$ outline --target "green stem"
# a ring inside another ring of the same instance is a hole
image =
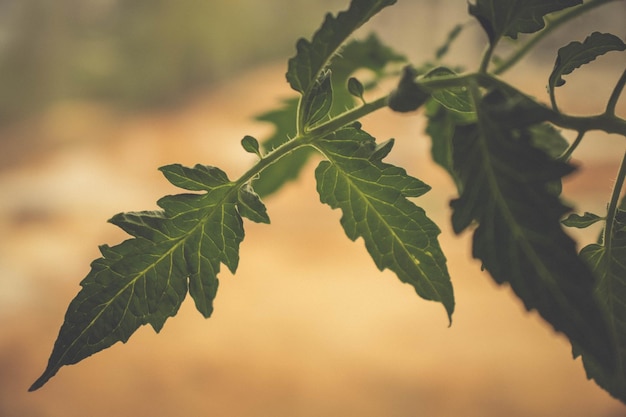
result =
[[[556,29],[569,21],[593,9],[603,5],[617,0],[593,0],[576,7],[568,10],[553,19],[546,18],[546,25],[544,29],[537,33],[514,53],[508,58],[502,62],[493,70],[493,74],[498,75],[508,70],[518,62],[542,40],[550,34]]]
[[[315,126],[306,132],[306,135],[311,137],[311,139],[322,137],[356,121],[373,112],[387,106],[388,96],[386,95],[373,101],[345,112],[326,122]]]
[[[609,116],[615,116],[615,112],[617,103],[622,92],[626,84],[626,68],[617,83],[608,101],[605,113]]]
[[[268,167],[287,155],[299,148],[308,145],[306,134],[305,136],[298,136],[282,144],[267,154],[240,177],[237,181],[238,186],[242,186],[257,176]]]
[[[490,44],[490,45],[485,51],[483,54],[478,72],[483,73],[487,73],[488,67],[494,52],[496,44]]]
[[[575,150],[580,144],[585,135],[586,131],[582,131],[580,132],[579,132],[574,142],[568,148],[558,159],[562,161],[568,161]]]
[[[299,148],[310,145],[314,141],[358,120],[366,115],[386,106],[388,97],[384,96],[376,100],[346,112],[305,132],[282,144],[266,155],[240,177],[237,181],[238,186],[242,186],[257,176],[264,170],[282,158]]]
[[[617,211],[619,207],[619,202],[624,183],[626,176],[626,152],[622,161],[614,187],[608,209],[604,237],[604,244],[610,244],[612,238],[613,228]]]

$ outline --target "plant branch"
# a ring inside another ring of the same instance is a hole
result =
[[[615,116],[615,112],[617,103],[622,92],[626,84],[626,68],[617,83],[608,101],[605,113],[610,116]]]
[[[582,132],[578,132],[578,134],[576,138],[572,144],[568,148],[558,159],[562,161],[568,161],[575,150],[579,145],[584,137],[586,132],[584,131],[580,131]]]
[[[311,137],[311,139],[322,137],[358,120],[363,117],[375,111],[387,106],[388,94],[373,101],[345,112],[324,123],[317,125],[306,132],[306,135]]]

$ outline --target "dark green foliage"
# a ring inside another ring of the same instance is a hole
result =
[[[374,35],[362,40],[349,40],[354,31],[395,0],[353,0],[346,11],[328,16],[311,40],[299,40],[296,55],[288,61],[287,81],[300,96],[284,101],[281,107],[256,118],[274,124],[274,134],[261,143],[249,135],[241,140],[242,149],[259,157],[253,166],[234,182],[219,168],[199,164],[191,168],[176,164],[160,168],[171,183],[190,192],[159,199],[160,210],[118,214],[110,220],[132,237],[116,246],[101,246],[102,257],[94,261],[78,295],[70,304],[46,370],[30,389],[38,389],[64,365],[75,363],[119,341],[126,342],[137,328],[148,323],[158,332],[168,318],[176,314],[188,291],[202,315],[211,316],[221,263],[234,273],[239,263],[239,246],[244,236],[243,219],[269,224],[267,211],[259,196],[269,195],[297,176],[313,154],[322,158],[315,172],[320,201],[342,211],[341,224],[349,240],[361,238],[378,269],[389,269],[425,299],[442,303],[450,319],[455,307],[453,288],[438,238],[440,230],[413,201],[431,188],[399,167],[382,161],[393,149],[394,139],[379,143],[361,127],[359,119],[383,107],[406,113],[424,108],[433,159],[451,175],[460,193],[451,203],[453,232],[473,231],[472,255],[480,260],[496,282],[508,284],[529,310],[536,310],[556,330],[568,336],[576,356],[581,354],[588,376],[613,395],[626,403],[626,208],[618,203],[626,173],[626,162],[620,170],[606,216],[568,214],[572,209],[561,200],[561,179],[576,170],[568,159],[587,131],[598,130],[626,137],[626,121],[615,115],[615,105],[626,84],[626,72],[620,77],[603,115],[570,117],[556,107],[554,88],[564,83],[563,76],[609,51],[624,51],[626,45],[616,36],[595,32],[582,43],[573,42],[560,50],[548,83],[553,106],[549,107],[497,77],[528,51],[524,47],[491,73],[488,68],[501,38],[552,30],[545,20],[549,14],[577,6],[581,12],[601,5],[608,0],[592,0],[581,7],[581,0],[478,0],[468,8],[488,35],[489,43],[478,70],[470,73],[425,62],[420,66],[406,65],[406,58],[381,43]],[[585,227],[603,221],[603,238],[577,253],[576,244],[561,226]],[[372,100],[369,96],[385,77],[398,76],[399,64],[405,66],[393,91]],[[445,54],[462,29],[457,25],[435,55],[435,63]],[[564,139],[560,129],[572,129],[579,134],[572,146]],[[371,77],[354,78],[355,71],[365,68]],[[576,13],[555,14],[569,20]]]
[[[569,210],[547,186],[552,182],[557,181],[574,170],[573,166],[555,160],[532,145],[531,134],[527,129],[514,130],[503,124],[481,105],[477,124],[457,127],[454,136],[454,167],[463,186],[460,197],[451,202],[453,228],[457,234],[476,223],[473,240],[473,256],[481,260],[484,266],[498,283],[509,283],[528,309],[535,309],[557,330],[562,332],[606,366],[614,363],[603,313],[593,295],[594,281],[592,273],[578,256],[575,243],[561,228],[560,219]]]

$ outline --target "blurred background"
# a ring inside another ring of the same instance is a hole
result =
[[[569,344],[519,303],[506,287],[496,287],[470,256],[468,236],[455,237],[449,227],[448,201],[455,196],[451,181],[428,160],[429,144],[420,115],[397,115],[383,110],[363,121],[366,129],[380,139],[397,138],[390,160],[434,187],[419,203],[443,227],[442,240],[456,292],[457,308],[450,328],[443,307],[422,300],[391,273],[377,271],[361,243],[347,240],[338,222],[340,214],[319,203],[312,175],[315,164],[308,166],[300,179],[266,201],[272,225],[247,224],[237,276],[222,272],[214,316],[204,321],[188,299],[159,335],[142,327],[126,345],[118,344],[75,366],[66,367],[37,393],[25,392],[43,370],[67,308],[102,243],[117,244],[126,235],[105,222],[116,212],[156,208],[155,200],[174,191],[156,169],[170,163],[217,165],[234,179],[255,161],[238,143],[245,134],[261,138],[271,133],[271,126],[254,121],[255,116],[276,107],[293,93],[283,78],[297,38],[310,37],[327,13],[346,9],[348,0],[213,0],[90,0],[0,0],[0,358],[0,417],[157,416],[202,415],[243,417],[262,416],[537,416],[626,416],[626,408],[585,378],[581,363],[571,359]],[[431,58],[455,23],[469,21],[464,0],[401,0],[367,25],[358,35],[376,31],[380,38],[417,64]],[[570,24],[547,39],[507,80],[546,101],[545,85],[559,47],[599,30],[625,37],[626,2],[618,1]],[[584,141],[582,170],[566,183],[565,196],[581,211],[603,212],[622,151],[615,151],[616,136],[596,134]],[[626,63],[625,55],[614,53],[569,76],[558,94],[561,109],[578,114],[599,113]],[[486,39],[477,24],[471,22],[450,52],[449,64],[477,65]],[[575,234],[582,244],[594,240],[598,229]],[[617,113],[626,116],[623,99]]]

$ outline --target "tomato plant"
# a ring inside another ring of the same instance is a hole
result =
[[[239,264],[239,246],[244,237],[243,219],[267,224],[271,221],[261,198],[279,190],[288,181],[296,177],[312,154],[322,155],[315,173],[320,201],[342,212],[341,225],[350,240],[362,239],[377,268],[392,270],[400,280],[412,286],[420,297],[440,303],[451,321],[455,305],[453,287],[438,239],[440,230],[418,203],[430,186],[383,160],[393,150],[394,140],[378,141],[364,130],[359,119],[383,108],[427,118],[427,133],[432,138],[432,158],[452,176],[459,194],[450,203],[453,232],[472,232],[472,252],[497,283],[508,283],[527,309],[534,310],[571,341],[574,357],[581,356],[588,376],[621,401],[626,399],[626,201],[621,197],[626,173],[626,158],[620,167],[606,213],[577,214],[561,199],[561,180],[578,168],[569,159],[589,130],[626,136],[626,121],[615,112],[626,83],[626,69],[622,72],[602,114],[577,116],[562,112],[558,104],[558,92],[569,74],[606,53],[626,50],[625,42],[613,34],[597,32],[560,48],[547,83],[550,98],[546,104],[505,82],[501,75],[521,61],[537,42],[564,23],[612,0],[476,0],[467,10],[486,33],[486,47],[477,69],[442,66],[439,61],[464,28],[457,25],[432,60],[415,65],[373,36],[355,40],[353,32],[396,0],[352,0],[348,9],[335,15],[329,14],[312,38],[297,41],[295,56],[289,60],[286,79],[298,96],[260,118],[276,125],[275,135],[261,142],[249,135],[240,142],[244,151],[257,155],[257,162],[235,181],[217,167],[199,164],[191,168],[176,163],[160,168],[167,180],[186,192],[159,199],[160,210],[116,214],[110,221],[132,237],[116,246],[101,245],[102,257],[94,261],[80,291],[69,307],[46,369],[30,390],[41,388],[64,365],[73,364],[120,341],[125,342],[140,326],[149,324],[158,332],[168,318],[175,315],[188,292],[205,318],[211,315],[222,263],[234,274]],[[605,225],[598,241],[579,250],[565,227],[584,228],[599,221]],[[505,38],[519,41],[510,56],[496,59],[496,52]],[[375,97],[383,80],[397,79],[392,90]],[[560,130],[576,131],[577,138],[569,144]],[[356,79],[365,68],[372,77]]]

